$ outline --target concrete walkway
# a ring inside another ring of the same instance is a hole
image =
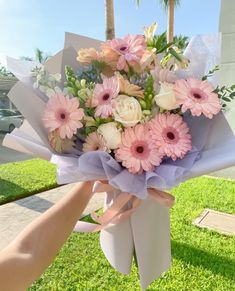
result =
[[[0,206],[0,250],[4,248],[10,242],[32,221],[48,209],[55,203],[63,197],[73,186],[73,184],[69,184],[58,188],[43,192],[39,194]],[[83,216],[88,214],[102,207],[104,200],[104,194],[100,193],[93,196],[83,214]]]
[[[32,156],[16,151],[3,146],[2,147],[2,142],[5,135],[4,133],[0,132],[0,164],[9,163],[9,162],[13,162],[30,159],[33,158]]]

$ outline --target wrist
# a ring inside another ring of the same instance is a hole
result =
[[[86,182],[81,182],[76,184],[74,188],[74,189],[76,192],[80,192],[81,194],[83,193],[90,196],[93,194],[93,189],[94,181],[84,181]]]

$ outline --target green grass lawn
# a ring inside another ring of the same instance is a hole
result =
[[[200,229],[192,225],[192,220],[198,216],[205,208],[211,208],[215,210],[224,211],[228,213],[235,213],[235,182],[221,179],[217,179],[205,177],[201,177],[184,183],[172,191],[177,199],[176,203],[171,212],[172,263],[172,268],[159,279],[152,283],[148,290],[153,290],[164,291],[168,290],[177,291],[230,291],[235,290],[235,237],[230,237],[210,231],[204,229]],[[97,291],[122,290],[140,290],[138,280],[138,275],[136,267],[134,265],[130,276],[125,276],[120,274],[110,267],[102,253],[99,246],[99,234],[83,234],[73,233],[53,263],[41,278],[34,283],[28,290],[33,291],[69,291],[82,290],[86,291],[91,290]]]
[[[44,160],[36,159],[26,161],[11,163],[0,165],[0,205],[5,203],[43,191],[57,186],[56,181],[56,166]]]

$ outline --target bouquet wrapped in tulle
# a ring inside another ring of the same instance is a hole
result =
[[[35,87],[47,95],[49,99],[46,105],[42,119],[44,125],[48,132],[48,139],[52,149],[61,154],[79,154],[100,151],[107,153],[118,162],[121,167],[136,175],[146,172],[153,172],[164,162],[170,162],[182,159],[192,150],[192,140],[187,122],[183,114],[188,111],[188,118],[192,116],[204,116],[211,119],[221,111],[221,103],[218,94],[206,78],[200,79],[191,77],[186,79],[177,77],[177,70],[181,64],[180,55],[178,62],[173,62],[168,53],[159,61],[155,49],[149,48],[147,39],[142,35],[128,35],[122,39],[114,39],[101,44],[100,52],[92,48],[78,50],[77,60],[82,66],[79,72],[74,73],[70,67],[65,67],[66,81],[63,90],[59,85],[59,76],[46,74],[43,67],[35,71],[36,79]]]
[[[154,34],[156,25],[145,29],[144,35],[128,35],[123,38],[102,42],[71,34],[66,34],[65,49],[49,60],[44,66],[29,62],[20,62],[12,59],[8,59],[8,67],[20,80],[10,92],[9,97],[27,119],[20,129],[16,129],[4,139],[4,144],[9,147],[47,159],[57,164],[59,184],[88,180],[103,180],[108,182],[96,184],[94,191],[103,191],[107,192],[104,214],[99,217],[94,213],[93,217],[98,224],[78,222],[75,230],[90,231],[101,230],[101,247],[112,266],[124,273],[130,273],[133,254],[135,253],[140,274],[141,285],[143,289],[153,280],[170,267],[169,207],[173,206],[174,198],[163,190],[169,189],[187,179],[227,167],[235,163],[234,145],[235,139],[221,111],[234,96],[233,88],[215,86],[215,80],[211,78],[218,68],[208,68],[218,62],[218,37],[198,37],[191,41],[184,55],[172,44],[162,46],[159,40]],[[213,50],[208,50],[208,40],[212,43]],[[200,50],[196,49],[200,43]]]

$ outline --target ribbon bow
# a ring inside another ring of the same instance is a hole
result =
[[[98,216],[95,212],[91,214],[92,219],[97,223],[91,223],[80,221],[77,222],[74,230],[81,232],[95,232],[106,229],[114,225],[116,225],[129,218],[133,213],[141,204],[143,200],[140,199],[130,193],[125,192],[121,192],[113,201],[112,205],[106,209],[102,215]],[[168,193],[152,188],[148,188],[149,197],[155,202],[159,203],[163,206],[170,208],[174,205],[174,196]],[[115,188],[107,183],[103,182],[97,181],[93,188],[93,193],[110,192],[115,190]]]

